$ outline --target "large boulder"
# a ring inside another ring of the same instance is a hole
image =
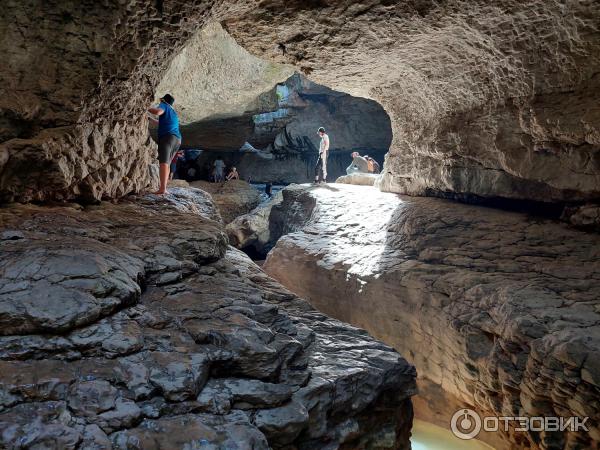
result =
[[[325,316],[264,274],[246,255],[228,246],[221,219],[209,195],[197,189],[173,188],[163,197],[151,195],[82,208],[75,204],[51,207],[18,204],[0,209],[0,325],[0,447],[57,449],[96,448],[139,449],[239,448],[256,449],[294,447],[326,450],[334,446],[362,447],[362,443],[376,442],[381,434],[394,436],[389,445],[376,448],[408,449],[412,412],[411,397],[415,392],[415,370],[393,349],[372,339],[366,332]],[[340,432],[350,422],[355,432],[351,434]]]
[[[274,207],[280,205],[283,200],[283,195],[281,191],[268,201],[260,205],[250,212],[238,217],[226,226],[226,230],[228,235],[230,244],[239,249],[246,250],[251,248],[256,252],[265,256],[281,235],[276,234],[272,235],[271,230],[271,221],[270,217]]]
[[[351,174],[342,176],[337,179],[336,183],[357,185],[374,186],[380,178],[378,174],[362,173],[357,172]]]
[[[553,416],[589,418],[589,431],[568,432],[520,432],[511,427],[508,432],[479,435],[497,448],[595,448],[600,440],[600,428],[592,419],[600,414],[600,370],[597,359],[600,342],[600,289],[596,281],[600,276],[600,236],[575,230],[563,224],[519,214],[436,199],[399,197],[367,186],[336,185],[292,188],[287,205],[289,217],[295,219],[309,197],[315,205],[304,226],[281,238],[266,259],[264,270],[324,313],[365,329],[403,353],[418,368],[421,395],[415,403],[416,416],[448,428],[453,413],[468,406],[482,415],[540,417]]]

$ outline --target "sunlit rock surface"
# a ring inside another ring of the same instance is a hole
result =
[[[379,179],[380,179],[380,175],[376,174],[366,173],[353,173],[349,175],[344,175],[340,177],[336,180],[336,183],[357,185],[374,186]]]
[[[185,125],[205,119],[228,118],[263,112],[277,108],[277,97],[275,93],[275,85],[284,81],[293,74],[293,67],[268,62],[250,54],[236,43],[222,28],[218,22],[210,22],[206,27],[194,35],[179,54],[173,58],[157,89],[158,97],[170,92],[176,99],[176,106],[180,114],[181,123]]]
[[[334,447],[407,449],[412,413],[410,397],[415,393],[415,369],[391,348],[372,339],[366,332],[327,317],[268,277],[242,253],[229,247],[218,212],[207,194],[199,190],[171,187],[168,196],[129,197],[121,202],[83,208],[76,204],[55,207],[12,204],[0,210],[0,448],[181,450],[199,447],[265,450],[269,448],[327,449]]]
[[[484,414],[508,416],[589,416],[590,431],[577,433],[524,433],[511,431],[507,437],[498,433],[484,437],[497,448],[595,448],[600,440],[600,430],[594,419],[600,415],[600,368],[597,363],[600,344],[600,236],[574,230],[563,224],[519,214],[436,199],[400,197],[368,187],[336,184],[315,187],[303,186],[285,189],[283,207],[288,205],[290,222],[305,225],[281,238],[266,260],[264,270],[324,313],[363,328],[401,352],[417,367],[422,382],[423,404],[417,401],[416,415],[448,428],[450,416],[460,407],[469,406]],[[308,211],[302,206],[312,201],[314,208]]]

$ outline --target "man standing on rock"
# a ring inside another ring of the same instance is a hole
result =
[[[317,163],[315,169],[315,183],[318,183],[319,181],[326,182],[327,172],[327,160],[330,143],[329,136],[325,133],[325,129],[321,126],[318,130],[318,133],[321,138],[319,148],[319,155]]]
[[[159,117],[158,121],[152,118],[153,122],[158,123],[158,144],[159,164],[160,186],[159,191],[155,194],[160,195],[165,194],[170,170],[169,164],[181,145],[181,134],[179,128],[179,121],[177,113],[172,106],[175,100],[170,94],[167,94],[160,99],[160,103],[158,107],[150,107],[147,112]]]

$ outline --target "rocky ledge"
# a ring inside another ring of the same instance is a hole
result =
[[[10,449],[268,449],[348,449],[352,448],[407,449],[412,415],[411,396],[415,391],[415,370],[396,351],[372,339],[366,332],[324,316],[264,274],[245,255],[229,246],[218,214],[208,196],[199,190],[173,188],[166,198],[148,196],[83,208],[75,204],[50,207],[19,205],[0,208],[0,447]]]
[[[259,191],[245,181],[241,180],[233,180],[223,183],[213,183],[205,181],[195,181],[189,184],[193,187],[200,189],[210,194],[214,202],[219,210],[225,224],[232,222],[236,218],[249,212],[259,205],[260,201],[260,196]]]
[[[266,260],[264,270],[324,313],[365,329],[402,353],[416,366],[420,376],[420,394],[415,403],[415,416],[448,427],[451,415],[461,407],[471,407],[483,414],[506,416],[588,416],[589,432],[516,432],[513,427],[504,437],[498,433],[480,436],[498,448],[567,449],[597,448],[600,440],[600,236],[575,230],[560,223],[482,207],[464,205],[440,199],[399,197],[370,187],[335,184],[315,187],[295,187],[284,190],[280,212],[287,212],[288,227],[295,223],[296,231],[281,238]]]

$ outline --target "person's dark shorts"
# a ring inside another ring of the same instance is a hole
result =
[[[170,164],[176,152],[178,151],[181,144],[181,140],[177,136],[169,134],[161,137],[158,144],[159,163],[166,164]]]

